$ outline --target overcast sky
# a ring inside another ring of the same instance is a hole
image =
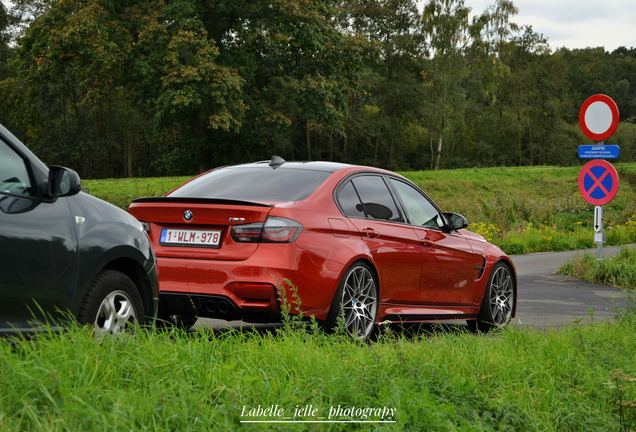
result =
[[[540,33],[547,38],[553,52],[561,47],[572,49],[603,46],[605,50],[610,52],[619,47],[636,48],[636,0],[512,0],[520,11],[511,21],[521,25],[531,25],[536,33]],[[474,13],[482,13],[489,5],[494,4],[494,0],[465,0],[465,5],[472,8]]]

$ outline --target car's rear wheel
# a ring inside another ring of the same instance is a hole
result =
[[[94,325],[95,333],[98,336],[109,334],[117,334],[131,330],[137,324],[143,325],[144,321],[143,308],[140,294],[132,280],[122,273],[114,270],[105,270],[100,273],[90,287],[80,311],[78,318],[80,323]]]
[[[516,284],[510,268],[504,262],[499,262],[493,269],[490,276],[483,299],[478,319],[473,321],[467,321],[471,330],[488,331],[505,327],[510,321],[516,306]]]
[[[373,334],[375,327],[375,322],[378,306],[378,285],[371,269],[366,263],[360,262],[350,267],[344,275],[336,292],[327,320],[327,329],[332,330],[338,326],[338,317],[342,317],[342,322],[348,334],[354,339],[365,340]]]

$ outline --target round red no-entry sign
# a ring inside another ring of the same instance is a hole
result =
[[[598,159],[589,162],[583,167],[579,175],[578,182],[579,190],[584,199],[591,204],[599,206],[609,203],[615,196],[618,190],[619,184],[619,179],[616,169],[608,162],[604,160]]]
[[[586,136],[595,141],[603,141],[611,136],[615,131],[619,122],[619,113],[617,105],[609,96],[598,94],[587,99],[582,106],[579,115],[579,121],[581,128]]]

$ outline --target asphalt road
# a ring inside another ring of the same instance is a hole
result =
[[[511,258],[516,267],[518,279],[518,294],[517,315],[513,322],[514,326],[541,329],[558,328],[578,321],[605,320],[615,317],[617,307],[622,307],[625,303],[622,290],[614,287],[596,284],[556,273],[561,265],[577,254],[584,254],[584,250],[573,251],[541,253],[513,256]],[[230,327],[235,328],[265,328],[274,326],[245,324],[239,321],[228,322],[221,320],[201,319],[194,328],[211,328],[218,329]],[[622,247],[603,247],[603,258],[609,258],[618,253]],[[598,249],[591,249],[588,251],[596,255]]]
[[[511,256],[517,270],[518,282],[518,300],[517,315],[513,323],[518,326],[541,329],[556,328],[581,320],[604,320],[616,316],[616,308],[625,305],[622,289],[596,284],[556,273],[561,265],[577,254],[582,254],[586,251],[568,251],[566,252],[538,253],[525,255]],[[618,253],[621,247],[603,247],[603,258],[608,258]],[[596,255],[598,249],[590,249],[590,252]]]

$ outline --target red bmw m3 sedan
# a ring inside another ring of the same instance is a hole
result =
[[[470,327],[485,330],[506,326],[515,314],[517,293],[515,268],[508,256],[481,236],[466,230],[467,222],[463,216],[444,212],[417,186],[402,176],[382,169],[326,162],[286,162],[277,156],[270,161],[219,168],[195,178],[162,197],[136,199],[128,210],[146,227],[157,256],[160,282],[159,318],[188,327],[199,317],[243,320],[249,322],[275,322],[280,319],[280,306],[276,287],[286,279],[296,286],[304,316],[313,315],[329,329],[334,327],[341,313],[348,333],[354,338],[367,339],[379,322],[419,322],[441,320],[467,320]]]

